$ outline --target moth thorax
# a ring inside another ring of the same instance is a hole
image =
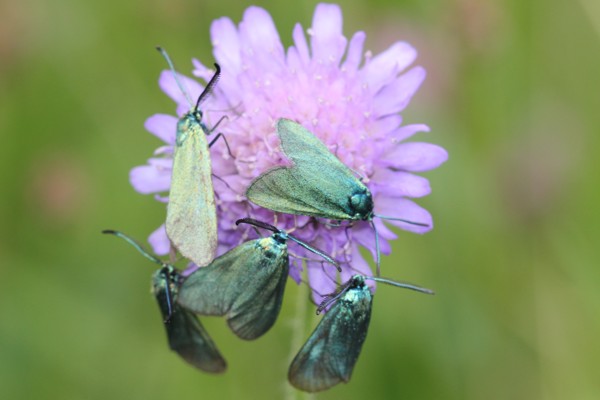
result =
[[[202,121],[202,112],[198,110],[192,110],[187,113],[181,118],[179,120],[177,126],[176,143],[179,147],[184,143],[188,136],[200,127],[204,134],[208,134],[209,130]]]
[[[287,238],[282,235],[278,233],[274,233],[271,237],[260,239],[258,243],[261,248],[265,258],[273,259],[277,258],[281,256],[283,252],[287,251]]]
[[[374,206],[372,196],[369,190],[365,188],[365,189],[355,193],[351,195],[349,199],[350,207],[353,213],[353,219],[358,220],[369,220],[372,218],[373,210]]]
[[[360,275],[355,275],[351,278],[352,280],[350,286],[350,288],[357,288],[365,286],[365,280],[364,276]]]

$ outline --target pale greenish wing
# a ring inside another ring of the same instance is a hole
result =
[[[189,129],[188,136],[181,146],[175,146],[175,150],[166,223],[167,234],[172,243],[183,256],[189,259],[199,266],[204,266],[210,263],[214,258],[217,246],[217,220],[211,172],[211,160],[206,137],[199,124],[195,123]]]

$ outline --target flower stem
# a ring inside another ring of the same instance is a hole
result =
[[[290,322],[291,331],[290,351],[287,358],[291,362],[302,345],[302,342],[305,338],[305,324],[307,309],[307,298],[308,294],[307,287],[302,283],[298,288],[296,296],[296,302],[293,316]],[[285,400],[295,400],[297,397],[298,390],[297,392],[289,383],[285,382],[286,391],[285,392]],[[308,397],[313,399],[313,396]]]

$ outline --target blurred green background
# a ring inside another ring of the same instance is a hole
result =
[[[428,79],[404,114],[406,122],[427,122],[433,131],[416,139],[437,143],[449,150],[451,160],[439,169],[425,174],[432,181],[433,195],[418,201],[433,213],[437,228],[423,237],[402,232],[384,266],[390,275],[435,289],[438,296],[428,297],[386,287],[378,291],[368,338],[350,383],[316,396],[325,399],[399,398],[436,399],[600,399],[600,292],[599,245],[600,191],[598,187],[600,114],[600,4],[597,0],[561,1],[556,0],[342,1],[345,34],[366,30],[368,48],[378,53],[397,40],[407,40],[419,50],[418,62],[428,70]],[[221,319],[202,319],[230,364],[226,375],[212,376],[194,370],[169,351],[156,304],[148,291],[153,266],[122,242],[99,235],[102,228],[117,228],[143,239],[164,219],[164,206],[133,191],[128,182],[129,168],[143,164],[160,142],[143,130],[143,120],[155,112],[173,112],[173,104],[157,87],[157,76],[166,64],[153,48],[157,43],[167,48],[181,71],[189,73],[191,56],[211,63],[209,27],[213,19],[226,15],[238,23],[248,2],[230,1],[155,0],[145,1],[10,0],[0,3],[0,269],[0,398],[89,399],[310,398],[292,390],[286,382],[287,367],[300,344],[291,344],[297,306],[305,307],[300,340],[304,340],[318,320],[305,300],[307,289],[290,283],[279,322],[266,336],[252,343],[235,339]],[[295,21],[309,27],[316,2],[271,2],[259,3],[271,12],[286,46],[291,44],[291,31]]]

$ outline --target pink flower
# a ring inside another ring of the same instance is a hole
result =
[[[359,252],[360,245],[375,253],[374,233],[368,222],[355,223],[348,229],[334,227],[308,217],[277,214],[250,204],[244,197],[245,190],[253,179],[275,165],[290,164],[280,150],[274,122],[283,117],[298,121],[322,140],[343,163],[360,174],[373,194],[376,213],[427,224],[426,228],[395,221],[386,221],[407,231],[424,233],[433,227],[431,214],[411,200],[431,193],[428,180],[413,173],[435,169],[447,159],[447,152],[439,146],[420,142],[405,142],[416,133],[430,131],[426,124],[403,125],[400,115],[425,78],[425,70],[419,66],[408,68],[416,59],[416,50],[404,42],[396,42],[380,55],[363,57],[364,32],[356,32],[349,41],[342,35],[342,13],[337,5],[319,4],[315,10],[312,26],[308,31],[308,42],[301,25],[297,24],[293,31],[294,45],[285,50],[270,15],[260,7],[249,7],[238,27],[226,16],[214,21],[211,30],[215,58],[222,68],[222,77],[212,95],[203,105],[205,121],[209,128],[225,114],[228,118],[217,129],[226,136],[234,158],[230,157],[225,144],[219,141],[211,148],[219,227],[219,255],[256,235],[248,226],[235,227],[236,219],[250,216],[288,230],[294,229],[294,235],[329,254],[342,263],[341,281],[345,282],[356,273],[373,276],[368,263]],[[147,164],[131,170],[130,177],[132,185],[139,193],[167,193],[170,185],[172,146],[174,142],[177,117],[158,113],[146,121],[145,128],[166,143]],[[308,281],[316,301],[337,288],[333,266],[325,265],[314,255],[290,243],[290,253],[313,260],[307,262]],[[182,115],[191,108],[168,70],[160,75],[159,85],[177,104],[177,115]],[[170,246],[163,226],[150,235],[149,240],[157,254],[166,254]],[[398,237],[377,217],[375,221],[380,237],[382,254],[390,254],[390,241]],[[193,74],[207,82],[215,72],[194,59]],[[301,282],[302,259],[291,257],[290,274],[295,281]],[[191,98],[197,98],[203,87],[194,80],[182,77]]]

